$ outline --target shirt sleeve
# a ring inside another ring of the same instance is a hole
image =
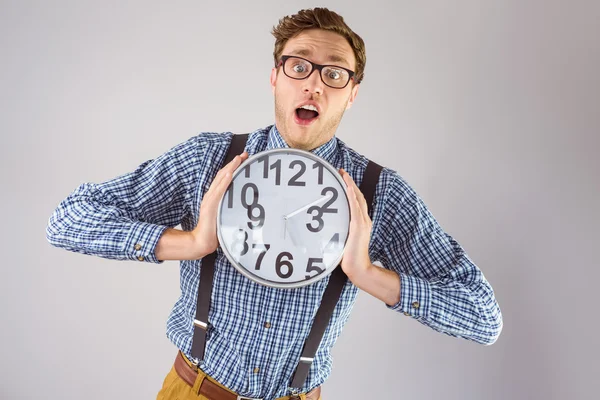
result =
[[[420,197],[399,175],[388,171],[388,176],[384,178],[390,181],[383,194],[384,205],[379,218],[383,218],[381,237],[386,238],[379,257],[384,267],[398,273],[401,281],[400,301],[394,305],[387,307],[417,320],[421,323],[439,332],[487,345],[493,344],[499,336],[503,325],[502,315],[491,286],[480,269],[472,261],[458,242],[442,229]]]
[[[155,257],[155,248],[162,233],[169,227],[178,226],[188,209],[193,192],[198,184],[198,167],[200,160],[199,137],[195,136],[173,147],[168,151],[154,159],[143,162],[133,171],[101,183],[83,183],[64,199],[60,203],[49,219],[46,231],[46,236],[49,243],[56,247],[79,253],[117,260],[132,260],[156,263],[163,263]]]

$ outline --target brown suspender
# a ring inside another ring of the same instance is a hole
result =
[[[332,273],[322,299],[321,304],[317,312],[310,332],[305,342],[301,357],[293,378],[291,388],[302,388],[307,377],[314,358],[332,314],[341,294],[343,288],[348,278],[339,264]],[[370,217],[372,217],[372,206],[375,189],[382,167],[370,160],[364,173],[360,188],[368,205],[368,212]]]
[[[305,342],[300,359],[291,384],[291,388],[302,388],[306,380],[315,355],[343,288],[348,279],[340,264],[332,273],[309,334]],[[217,255],[216,251],[202,259],[201,273],[198,292],[198,296],[191,355],[201,361],[204,357],[205,345],[208,326],[208,315],[213,283],[214,265]],[[369,160],[360,188],[367,202],[369,215],[372,219],[373,208],[372,204],[376,187],[382,168],[381,166]],[[237,155],[244,151],[248,134],[233,135],[231,143],[223,165],[227,164]]]
[[[193,339],[191,352],[192,356],[200,360],[204,359],[206,336],[208,328],[208,316],[213,285],[214,265],[218,251],[216,251],[202,258],[202,261],[198,291],[196,314],[193,324],[194,324]],[[233,135],[223,166],[228,164],[236,155],[241,154],[244,150],[249,134],[242,135]]]

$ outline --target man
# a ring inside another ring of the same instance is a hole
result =
[[[320,399],[320,388],[332,370],[330,353],[347,320],[360,288],[384,302],[388,308],[445,334],[488,345],[494,343],[502,330],[502,316],[490,284],[456,241],[441,228],[414,190],[394,171],[384,168],[377,184],[371,221],[365,199],[358,188],[368,160],[334,136],[344,112],[353,105],[363,76],[366,60],[364,43],[336,13],[318,7],[282,19],[273,31],[276,40],[274,54],[275,64],[270,79],[275,101],[275,124],[250,134],[244,152],[222,167],[232,134],[201,133],[178,145],[156,159],[145,162],[134,171],[101,184],[84,183],[60,204],[48,223],[47,236],[51,244],[72,251],[114,259],[160,263],[166,260],[181,260],[181,294],[167,323],[167,335],[180,351],[176,362],[164,381],[157,399],[235,399],[239,396],[264,399]],[[292,290],[275,289],[254,283],[235,270],[221,251],[216,259],[204,360],[197,360],[191,355],[193,324],[202,259],[217,250],[216,217],[219,202],[232,179],[232,173],[250,155],[280,146],[309,150],[337,167],[348,187],[351,211],[350,232],[341,266],[348,278],[302,388],[289,387],[325,286],[315,284]],[[371,264],[379,260],[384,268]],[[181,223],[183,230],[173,229]]]

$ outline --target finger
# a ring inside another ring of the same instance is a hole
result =
[[[365,202],[366,205],[366,201],[362,192],[358,187],[352,178],[349,173],[342,169],[343,172],[346,177],[347,181],[351,185],[352,185],[355,190],[356,195],[358,200],[361,201],[361,200]]]
[[[348,194],[350,206],[351,216],[351,222],[357,223],[364,220],[364,218],[354,190],[351,185],[348,189]]]
[[[215,189],[215,198],[220,200],[222,197],[226,192],[232,180],[232,175],[230,172],[226,172],[223,176],[223,177]]]
[[[343,168],[341,169],[340,169],[342,176],[347,186],[352,187],[360,192],[354,181],[347,171],[346,172]],[[356,194],[358,198],[358,193],[356,193]]]
[[[368,215],[368,208],[366,200],[362,192],[348,173],[344,169],[340,169],[342,173],[344,180],[348,186],[352,188],[358,202],[361,210],[361,214],[365,220],[365,222],[370,219]]]
[[[220,169],[215,177],[211,186],[219,186],[224,176],[228,172],[233,173],[238,166],[249,157],[247,152],[243,152],[242,154],[236,156],[224,167]]]
[[[226,171],[223,176],[221,181],[219,187],[223,188],[223,191],[227,189],[228,185],[229,186],[233,179],[233,172],[229,171]]]
[[[365,222],[367,222],[370,220],[368,212],[368,206],[366,200],[364,196],[360,190],[357,190],[358,194],[358,199],[362,212],[363,217],[365,218]]]
[[[217,206],[218,202],[222,199],[230,184],[232,179],[232,174],[229,172],[224,172],[221,177],[220,182],[214,182],[209,189],[204,198],[204,203],[208,203],[207,205],[212,208]]]
[[[244,152],[239,155],[237,155],[226,165],[225,169],[227,169],[231,171],[234,171],[244,160],[248,158],[248,152]]]
[[[225,167],[221,169],[221,175],[220,180],[224,178],[222,177],[228,172],[231,176],[237,168],[248,158],[248,154],[247,152],[243,152],[243,153],[234,157]]]

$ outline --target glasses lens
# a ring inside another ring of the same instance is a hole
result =
[[[298,79],[302,79],[309,75],[312,67],[311,64],[302,59],[292,57],[287,59],[284,65],[284,72],[292,78]]]
[[[322,69],[322,78],[325,83],[330,86],[338,88],[344,87],[347,83],[349,79],[349,73],[344,69],[328,66]]]

